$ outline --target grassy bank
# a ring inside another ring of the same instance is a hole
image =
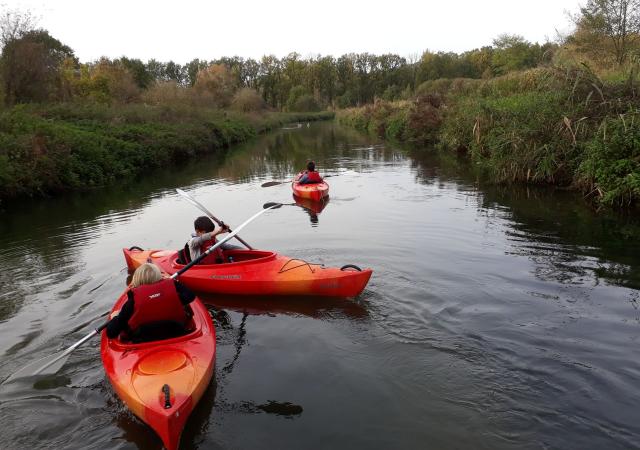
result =
[[[22,105],[0,112],[0,199],[56,193],[61,191],[93,188],[117,181],[125,182],[148,170],[224,149],[233,144],[246,141],[258,134],[291,122],[331,119],[334,113],[278,113],[250,114],[234,113],[211,109],[186,107],[149,106],[138,104],[114,106],[91,104],[56,104],[52,105]]]
[[[602,80],[586,69],[539,68],[488,80],[452,79],[429,81],[420,86],[414,101],[392,103],[380,101],[365,107],[339,111],[336,116],[339,122],[392,139],[415,142],[420,145],[434,146],[443,151],[465,155],[477,166],[487,171],[493,181],[551,184],[580,190],[600,204],[623,206],[640,203],[640,99],[636,98],[637,79],[627,77],[614,77],[610,80]]]

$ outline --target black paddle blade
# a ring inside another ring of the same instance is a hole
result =
[[[271,182],[266,182],[261,185],[261,187],[269,187],[277,185],[283,184],[283,182],[275,181],[269,181]]]
[[[263,209],[269,209],[267,208],[277,209],[283,206],[283,204],[281,203],[272,202],[268,202],[263,205]]]

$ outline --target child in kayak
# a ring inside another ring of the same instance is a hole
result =
[[[195,299],[195,295],[189,290],[177,281],[172,279],[163,279],[160,270],[155,264],[145,263],[134,272],[129,290],[127,292],[128,299],[119,311],[114,311],[106,330],[107,336],[111,339],[118,337],[124,331],[128,340],[138,342],[165,339],[182,335],[186,332],[185,328],[191,316],[186,306]]]
[[[302,175],[298,181],[301,184],[307,184],[320,183],[324,180],[315,169],[315,164],[313,161],[309,161],[307,165],[307,170],[304,171]]]
[[[181,256],[187,263],[197,258],[203,253],[207,251],[210,247],[216,244],[216,235],[228,232],[228,227],[224,226],[215,231],[215,226],[213,222],[209,217],[201,216],[194,221],[194,226],[195,232],[185,246]],[[224,262],[224,256],[221,248],[219,247],[198,264],[215,264]]]

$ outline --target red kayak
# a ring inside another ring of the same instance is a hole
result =
[[[108,339],[104,330],[101,341],[101,355],[106,375],[118,396],[136,416],[151,427],[160,437],[167,450],[178,450],[180,437],[186,421],[208,386],[213,375],[216,350],[215,330],[208,311],[197,297],[190,305],[193,315],[186,335],[163,340],[135,344],[118,339]],[[118,300],[111,311],[119,310],[127,299],[126,292]]]
[[[298,181],[303,174],[301,171],[294,179],[292,183],[293,194],[303,199],[308,199],[314,201],[320,201],[329,196],[329,185],[324,181],[319,183],[301,184]]]
[[[269,251],[233,249],[223,251],[225,263],[194,266],[179,277],[180,282],[196,292],[241,295],[259,295],[263,296],[282,295],[341,297],[355,297],[363,291],[372,274],[372,269],[361,269],[353,265],[349,265],[338,268],[309,263],[300,259],[292,258]],[[177,251],[169,250],[142,250],[136,247],[123,250],[129,270],[133,271],[145,262],[152,262],[169,276],[185,267],[179,260]]]

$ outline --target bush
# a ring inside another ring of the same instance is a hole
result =
[[[585,153],[585,158],[579,166],[578,175],[579,183],[588,194],[597,196],[603,203],[611,205],[619,205],[637,203],[640,198],[640,126],[637,122],[640,118],[636,113],[614,118],[609,118],[604,121],[597,135],[586,144]]]
[[[263,110],[266,106],[263,99],[256,90],[249,88],[243,88],[236,92],[232,100],[231,107],[235,110],[245,112],[254,112]]]

